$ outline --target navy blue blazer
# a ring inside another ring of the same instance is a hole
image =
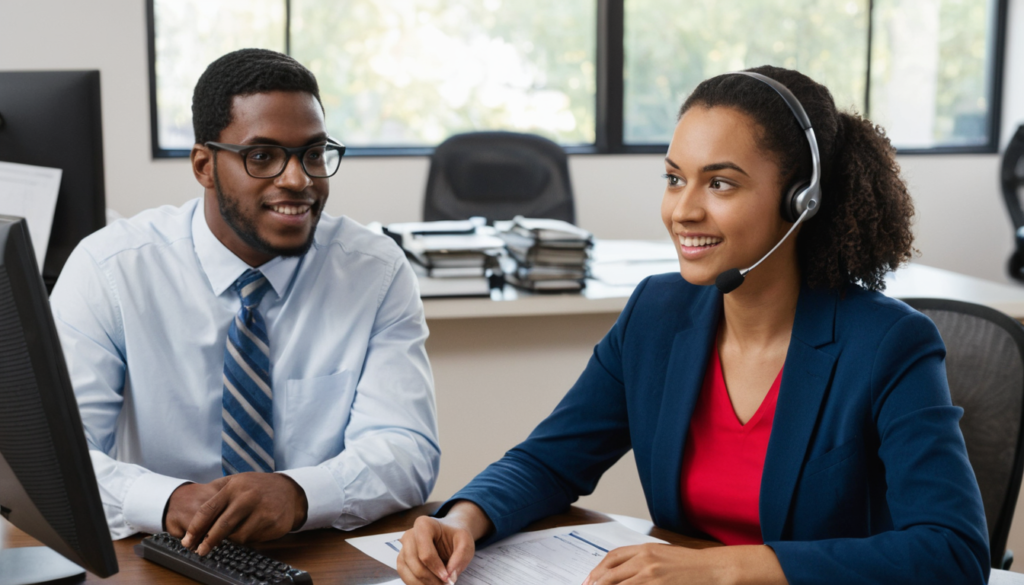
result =
[[[989,572],[986,522],[981,497],[958,424],[963,410],[952,405],[945,374],[943,342],[931,320],[900,302],[852,285],[844,292],[803,289],[800,294],[760,486],[760,522],[764,543],[773,548],[790,583],[985,583]],[[721,313],[722,295],[713,287],[692,286],[675,273],[650,277],[638,286],[613,328],[597,346],[583,374],[554,411],[530,436],[462,489],[439,512],[442,516],[454,501],[464,499],[478,503],[497,528],[483,545],[511,534],[535,520],[564,510],[581,495],[591,494],[602,474],[631,448],[654,524],[682,534],[695,534],[680,505],[680,474],[689,421],[700,391]]]

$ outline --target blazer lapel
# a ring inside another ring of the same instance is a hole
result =
[[[837,294],[831,291],[814,291],[804,288],[799,299],[791,340],[784,366],[774,419],[765,461],[760,492],[759,514],[763,539],[767,542],[782,539],[794,492],[818,418],[819,411],[827,395],[834,369],[836,357],[819,348],[834,341],[834,328]]]
[[[651,481],[653,495],[652,516],[655,524],[680,532],[693,532],[684,521],[680,498],[680,479],[684,445],[690,419],[700,392],[711,347],[714,342],[721,310],[721,294],[709,286],[707,293],[691,305],[690,320],[682,324],[674,339],[668,361],[659,417],[653,438]]]

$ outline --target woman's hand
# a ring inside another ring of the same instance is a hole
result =
[[[477,505],[467,501],[462,501],[455,504],[444,519],[424,516],[417,518],[412,528],[401,537],[402,546],[397,564],[400,577],[407,585],[439,585],[454,583],[472,559],[475,551],[475,541],[492,530],[493,526],[486,514]]]
[[[611,585],[623,583],[630,585],[653,584],[663,585],[676,584],[699,585],[745,583],[783,584],[787,582],[773,550],[766,546],[743,546],[721,547],[699,550],[662,544],[647,544],[617,548],[610,552],[590,574],[583,585]]]

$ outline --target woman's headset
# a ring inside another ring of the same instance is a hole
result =
[[[810,120],[798,99],[792,93],[789,89],[779,82],[762,74],[748,71],[740,71],[735,74],[748,76],[769,86],[783,99],[796,118],[799,124],[804,131],[808,141],[812,159],[812,175],[809,182],[798,182],[791,187],[783,194],[782,203],[782,216],[788,222],[795,222],[806,212],[805,221],[817,213],[821,203],[820,180],[820,156],[815,134]]]
[[[744,270],[734,268],[721,273],[716,280],[716,287],[724,294],[731,292],[741,285],[746,274],[770,256],[793,232],[800,223],[809,219],[817,213],[821,204],[820,180],[821,176],[819,150],[814,131],[809,118],[799,101],[784,85],[773,79],[758,73],[747,71],[739,71],[732,74],[748,76],[769,86],[783,99],[796,118],[799,124],[804,131],[809,144],[812,160],[812,175],[809,182],[798,182],[789,188],[783,195],[781,203],[781,216],[793,225],[782,239],[763,257],[753,265]]]

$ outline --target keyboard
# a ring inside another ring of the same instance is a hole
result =
[[[248,547],[224,541],[205,556],[201,556],[181,545],[181,540],[167,533],[160,533],[143,539],[133,550],[141,557],[207,585],[313,585],[309,574],[263,555]]]

